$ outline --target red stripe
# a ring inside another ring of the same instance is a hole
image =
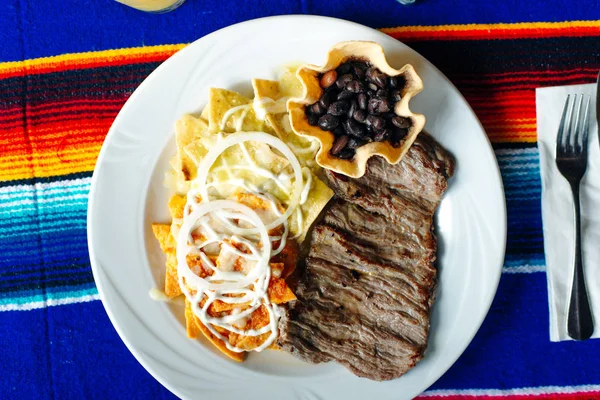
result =
[[[403,41],[432,40],[472,40],[495,39],[528,39],[558,37],[576,37],[597,36],[600,30],[596,27],[584,27],[570,26],[567,28],[541,28],[537,29],[529,28],[516,28],[505,29],[497,28],[492,25],[489,30],[483,29],[476,29],[472,30],[466,29],[445,29],[435,30],[397,31],[385,32],[390,36]]]
[[[59,115],[37,119],[31,118],[26,118],[28,131],[33,129],[37,130],[52,125],[74,122],[78,124],[78,128],[84,128],[94,121],[92,120],[103,119],[111,121],[117,116],[117,110],[100,113],[98,112],[90,113],[86,113],[70,115]],[[12,130],[20,128],[23,129],[23,119],[16,119],[9,121],[0,121],[0,137],[6,136],[2,130]]]
[[[26,116],[28,123],[37,121],[39,119],[44,119],[63,115],[74,114],[79,117],[83,115],[90,117],[94,117],[96,113],[108,111],[113,115],[116,115],[120,109],[123,103],[119,102],[118,104],[110,104],[104,105],[100,104],[88,105],[78,105],[56,108],[49,108],[45,110],[30,110],[28,106],[26,112]],[[0,124],[10,124],[16,121],[24,122],[22,112],[20,116],[4,117],[0,117]],[[88,111],[88,115],[82,114],[81,111]]]
[[[478,395],[474,396],[468,395],[451,395],[429,396],[420,396],[416,398],[422,400],[431,399],[456,400],[464,400],[471,399],[475,400],[479,399],[502,400],[502,399],[513,400],[569,400],[600,399],[600,392],[581,392],[577,393],[555,393],[523,395],[502,395],[498,396],[484,395]]]

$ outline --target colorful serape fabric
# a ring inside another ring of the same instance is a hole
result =
[[[185,44],[175,44],[58,55],[46,58],[14,56],[13,49],[0,49],[7,62],[0,63],[0,317],[0,372],[0,398],[172,398],[171,394],[146,373],[121,342],[102,308],[92,277],[87,250],[86,231],[87,196],[96,158],[108,129],[123,103],[150,72]],[[549,339],[546,282],[541,224],[539,163],[536,143],[535,87],[593,82],[600,67],[600,21],[577,22],[412,26],[382,29],[386,33],[410,45],[442,70],[462,92],[481,120],[493,144],[503,176],[508,208],[508,238],[506,258],[499,290],[488,317],[470,346],[458,362],[422,396],[443,398],[576,399],[600,398],[600,341],[550,343]],[[31,53],[43,55],[44,47],[33,43]],[[8,9],[26,16],[31,9]]]

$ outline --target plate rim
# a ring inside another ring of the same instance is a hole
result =
[[[381,31],[359,23],[338,18],[317,15],[297,14],[288,14],[263,17],[240,22],[227,26],[196,39],[172,55],[151,72],[136,88],[120,109],[105,137],[92,174],[88,199],[88,209],[86,221],[87,240],[91,269],[100,299],[112,325],[127,348],[149,374],[174,395],[181,397],[181,393],[177,388],[161,376],[146,358],[125,335],[107,301],[103,282],[101,278],[94,245],[94,232],[92,221],[95,200],[98,172],[101,167],[107,151],[107,144],[110,138],[116,134],[114,127],[122,117],[123,113],[139,96],[141,87],[149,84],[159,72],[166,68],[173,60],[184,52],[190,51],[191,46],[200,41],[208,40],[212,37],[237,28],[241,25],[248,25],[261,24],[266,21],[288,19],[320,20],[346,24],[351,27],[367,28],[382,35],[389,36]],[[425,391],[451,368],[464,352],[480,329],[489,312],[497,291],[502,272],[506,252],[507,236],[507,220],[506,197],[500,169],[492,144],[482,124],[470,105],[459,90],[436,66],[414,49],[397,39],[392,38],[409,48],[436,73],[443,78],[451,91],[460,98],[475,121],[487,145],[486,149],[492,157],[494,166],[493,173],[499,184],[499,205],[501,205],[501,224],[498,234],[503,242],[497,255],[498,259],[494,260],[495,268],[490,268],[490,280],[493,284],[493,290],[488,291],[484,303],[483,312],[475,320],[476,327],[466,339],[458,352],[447,360],[446,365],[435,374],[431,374],[427,384],[421,391]]]

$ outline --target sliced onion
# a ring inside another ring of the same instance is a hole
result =
[[[295,180],[293,193],[286,211],[278,218],[274,221],[266,225],[267,231],[272,229],[280,225],[289,218],[295,208],[299,205],[300,199],[303,189],[303,176],[300,164],[297,158],[287,145],[282,140],[263,132],[240,132],[230,135],[219,141],[208,153],[203,159],[198,168],[196,181],[200,184],[198,188],[203,202],[210,202],[206,182],[209,171],[220,155],[229,148],[235,145],[249,141],[262,142],[280,151],[290,162],[293,169]],[[249,229],[247,233],[257,233],[257,229]]]
[[[262,272],[261,268],[255,268],[243,279],[234,283],[220,283],[216,284],[198,276],[191,271],[187,263],[186,257],[189,252],[188,245],[188,238],[196,223],[200,218],[209,213],[225,209],[233,210],[245,215],[255,226],[263,246],[262,253],[257,265],[270,268],[269,263],[271,255],[271,242],[268,234],[268,230],[256,212],[250,208],[242,204],[228,200],[217,200],[207,203],[202,203],[188,215],[184,216],[184,220],[177,239],[177,248],[176,252],[178,264],[178,273],[180,277],[185,277],[187,283],[202,289],[203,290],[231,290],[242,289],[251,283],[253,283]]]

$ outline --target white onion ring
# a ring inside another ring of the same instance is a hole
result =
[[[255,281],[265,267],[270,268],[269,264],[272,250],[268,230],[256,212],[250,208],[242,204],[228,200],[218,200],[207,203],[202,203],[188,215],[184,216],[184,220],[177,239],[177,248],[176,252],[178,265],[178,276],[185,277],[186,281],[203,290],[221,290],[219,291],[242,289]],[[187,263],[186,257],[189,252],[188,243],[188,238],[196,223],[201,217],[207,214],[222,209],[230,209],[241,213],[248,217],[255,226],[257,231],[260,235],[261,242],[263,247],[261,256],[255,268],[243,279],[234,283],[211,283],[205,279],[198,276],[191,271]]]
[[[301,195],[303,190],[303,174],[298,159],[286,144],[282,140],[263,132],[239,132],[230,135],[225,138],[212,147],[208,154],[204,157],[197,170],[197,182],[199,182],[199,190],[203,203],[210,203],[206,182],[209,171],[212,166],[223,152],[232,146],[249,141],[262,142],[278,150],[289,160],[293,170],[295,179],[293,194],[289,205],[284,213],[274,221],[265,226],[268,231],[280,225],[290,217],[292,213],[299,204]],[[258,233],[257,229],[249,229],[247,233]]]

